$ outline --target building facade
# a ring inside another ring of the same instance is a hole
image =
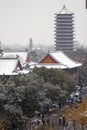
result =
[[[60,12],[55,14],[55,48],[56,52],[58,50],[73,50],[74,35],[74,25],[73,27],[74,23],[74,19],[73,21],[74,15],[74,14],[69,11],[66,7],[65,4]]]

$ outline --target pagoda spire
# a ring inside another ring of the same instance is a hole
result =
[[[64,5],[60,12],[58,13],[61,14],[72,14],[72,12],[67,9],[65,3]]]

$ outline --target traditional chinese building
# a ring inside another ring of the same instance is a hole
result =
[[[68,50],[73,50],[74,35],[74,28],[73,24],[74,26],[74,21],[73,16],[74,14],[69,11],[66,7],[65,4],[60,12],[55,14],[55,48],[56,52],[58,50],[65,50],[63,51]]]
[[[11,52],[13,51],[9,52],[4,52],[1,47],[1,41],[0,43],[0,75],[12,75],[25,74],[29,73],[31,71],[30,68],[31,65],[34,64],[31,60],[30,58],[30,54],[29,49],[28,47],[27,51],[21,52]]]
[[[51,68],[55,69],[66,70],[64,71],[68,72],[68,74],[70,74],[77,78],[78,73],[78,69],[82,64],[73,60],[66,55],[64,55],[66,54],[61,51],[56,51],[58,52],[51,52],[53,53],[48,52],[36,65],[36,67],[39,67],[37,68],[41,67],[45,67],[49,69]]]
[[[53,53],[49,52],[47,53],[46,56],[43,57],[42,60],[40,60],[36,66],[39,67],[53,68],[64,69],[70,69],[77,68],[81,66],[81,63],[79,63],[71,59],[61,51],[56,51],[58,52],[51,52]]]

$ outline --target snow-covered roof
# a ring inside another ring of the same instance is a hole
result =
[[[59,13],[60,14],[72,14],[72,12],[71,12],[67,9],[65,5],[64,5],[62,9]]]
[[[20,60],[16,58],[0,58],[0,75],[14,75],[23,74],[27,74],[31,71],[28,69],[29,70],[21,68],[21,62],[19,65]]]
[[[14,58],[19,57],[19,59],[22,65],[26,62],[27,54],[27,52],[3,52],[3,54],[2,58]]]
[[[0,59],[0,75],[17,75],[16,71],[15,73],[14,71],[17,65],[18,61],[18,59]]]
[[[54,63],[50,64],[52,63],[48,63],[44,62],[46,63],[40,62],[37,64],[35,65],[38,67],[43,67],[43,66],[47,68],[53,68],[64,69],[68,69],[66,68],[70,69],[73,68],[80,67],[82,64],[75,61],[71,59],[67,56],[61,51],[56,51],[58,52],[49,53],[49,56],[53,58],[51,59],[53,59],[58,63]],[[47,55],[48,55],[48,54],[47,53]],[[44,58],[43,57],[43,59],[44,59]],[[42,61],[42,60],[41,59],[41,61]]]
[[[80,67],[82,64],[71,59],[67,56],[61,51],[57,51],[59,52],[51,53],[50,54],[50,55],[63,65],[67,67],[68,68],[73,68]]]

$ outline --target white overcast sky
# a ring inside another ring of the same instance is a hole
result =
[[[75,36],[76,37],[75,40],[78,40],[82,45],[86,45],[87,41],[87,11],[85,8],[85,1],[87,0],[0,0],[0,39],[3,45],[4,44],[16,44],[27,45],[29,42],[29,38],[32,37],[33,39],[34,44],[39,44],[37,43],[44,44],[53,45],[54,43],[54,14],[62,9],[63,5],[65,4],[68,9],[72,12],[75,13]]]

